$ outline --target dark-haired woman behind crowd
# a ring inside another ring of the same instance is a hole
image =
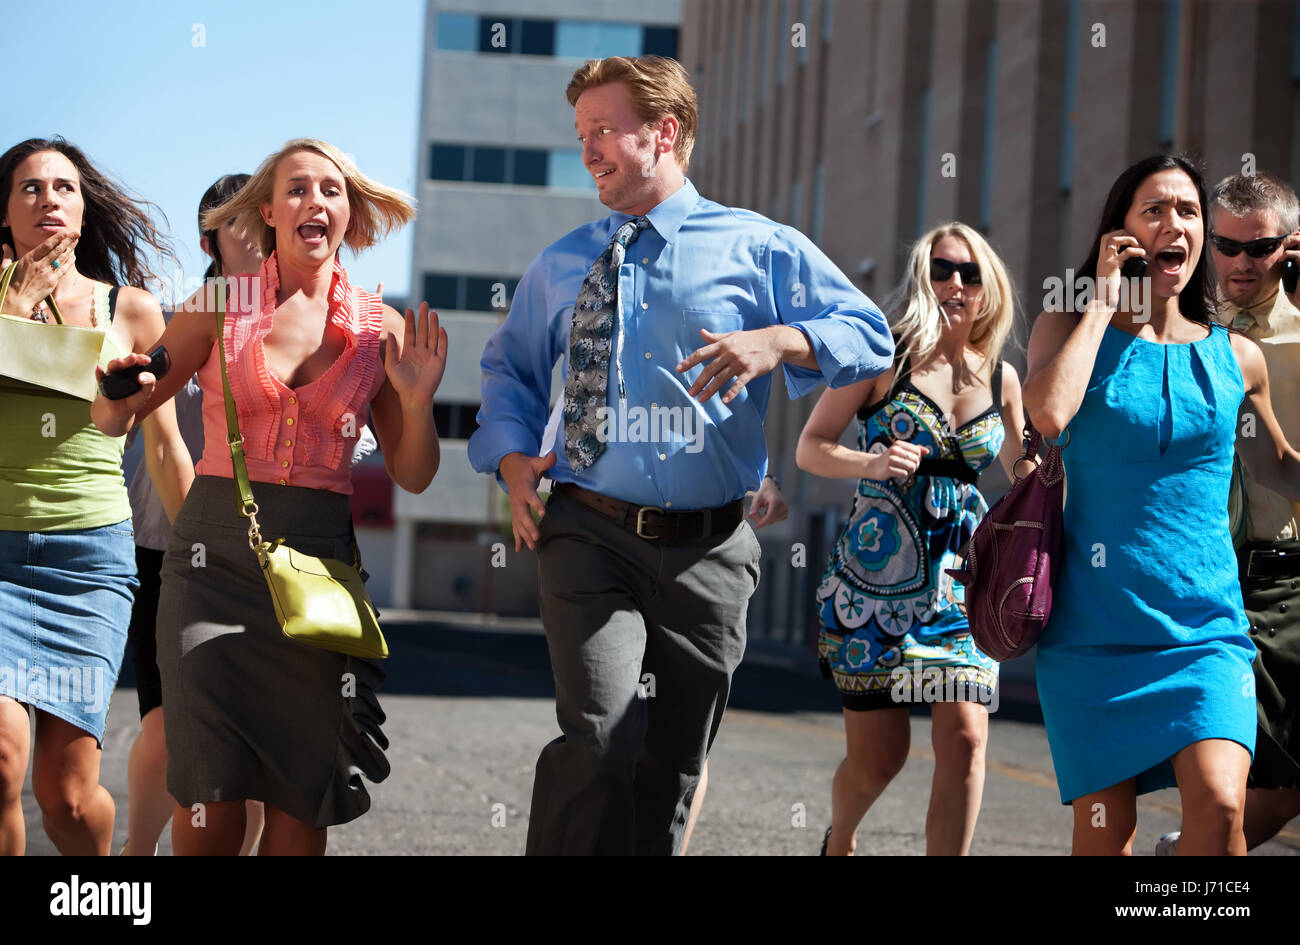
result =
[[[161,566],[172,526],[144,465],[138,468],[128,487],[133,515],[139,587],[136,593],[128,635],[131,646],[141,724],[141,729],[131,747],[128,765],[128,841],[122,852],[131,855],[154,855],[162,831],[171,819],[176,805],[166,788],[166,754],[161,678],[157,663],[156,624]],[[211,259],[204,280],[222,276],[227,271],[238,273],[257,271],[264,258],[256,243],[231,220],[205,231],[201,221],[206,212],[232,198],[249,179],[249,174],[227,174],[215,181],[202,196],[198,212],[201,248]],[[192,459],[197,463],[203,449],[202,393],[195,379],[190,378],[174,397],[178,427]],[[251,853],[261,832],[263,821],[262,803],[249,800],[247,807],[247,824],[241,854]],[[181,307],[194,307],[194,297]]]
[[[1243,854],[1242,809],[1256,730],[1252,657],[1228,521],[1228,492],[1239,412],[1255,414],[1257,436],[1240,440],[1241,455],[1259,483],[1300,501],[1300,455],[1288,445],[1272,413],[1264,359],[1256,343],[1211,322],[1213,281],[1205,252],[1207,199],[1200,173],[1182,157],[1154,156],[1127,168],[1111,189],[1089,257],[1079,271],[1095,277],[1095,297],[1082,312],[1045,311],[1033,325],[1023,399],[1031,421],[1047,437],[1066,435],[1065,557],[1059,574],[1050,622],[1038,646],[1038,687],[1062,801],[1073,804],[1075,854],[1129,854],[1135,833],[1137,795],[1177,784],[1184,809],[1179,854]],[[1132,257],[1148,261],[1143,288],[1121,292],[1121,266]]]
[[[89,402],[36,385],[0,381],[0,574],[0,853],[21,854],[26,840],[20,796],[31,749],[28,709],[36,710],[33,789],[50,840],[65,854],[108,854],[115,815],[114,801],[98,780],[107,703],[118,676],[136,580],[130,508],[121,469],[123,438],[106,436],[91,423]],[[82,151],[60,138],[25,140],[0,156],[0,234],[5,260],[16,267],[3,304],[3,314],[48,323],[52,333],[61,314],[67,325],[103,332],[97,366],[132,352],[146,352],[164,331],[161,310],[143,286],[152,276],[144,252],[171,255],[145,209],[91,164]],[[147,462],[168,513],[175,515],[194,472],[169,406],[145,423]],[[83,369],[92,381],[97,364],[86,363]],[[52,293],[54,309],[43,302]]]

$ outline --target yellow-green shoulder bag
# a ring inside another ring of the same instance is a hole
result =
[[[101,330],[67,325],[51,294],[45,300],[56,319],[57,325],[48,325],[26,318],[0,314],[0,377],[92,402],[97,394],[95,371],[106,334]],[[0,276],[0,307],[2,304],[17,266],[11,263]]]
[[[353,566],[336,559],[312,557],[286,545],[284,539],[264,542],[257,519],[258,509],[253,497],[226,364],[224,345],[225,293],[218,290],[217,332],[228,433],[228,440],[241,515],[249,519],[248,539],[266,578],[277,619],[286,636],[301,643],[364,658],[383,659],[390,654],[361,575],[359,552],[353,537]]]

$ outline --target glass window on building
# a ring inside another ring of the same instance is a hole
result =
[[[582,164],[580,150],[556,149],[549,152],[547,182],[550,187],[557,188],[589,190],[595,190],[594,181]]]
[[[454,275],[430,273],[425,275],[424,284],[424,300],[428,302],[431,307],[437,310],[457,310],[461,308],[458,292],[458,278]]]
[[[1072,189],[1074,146],[1074,112],[1077,104],[1080,42],[1086,42],[1081,33],[1081,11],[1080,0],[1067,0],[1066,21],[1066,34],[1061,131],[1060,165],[1058,179],[1059,189],[1064,192]]]
[[[485,183],[506,183],[506,152],[504,148],[481,147],[472,149],[470,181]]]
[[[465,309],[469,311],[507,311],[518,280],[498,277],[468,276],[464,278],[465,284]]]
[[[1292,23],[1293,23],[1291,49],[1291,69],[1290,74],[1293,82],[1300,81],[1300,0],[1293,0]]]
[[[994,158],[994,140],[996,128],[997,94],[997,38],[992,38],[986,46],[986,94],[984,106],[984,117],[979,196],[979,229],[987,235],[992,225],[992,205]]]
[[[525,19],[520,22],[520,52],[525,55],[553,56],[555,52],[555,39],[556,23],[552,20],[539,20]]]
[[[431,148],[431,153],[429,177],[434,180],[461,181],[466,180],[466,153],[469,149],[459,145],[444,145],[434,144]]]
[[[676,58],[678,49],[678,31],[676,27],[652,27],[646,26],[643,31],[642,48],[642,55],[655,55]]]
[[[518,31],[514,28],[516,24],[512,19],[483,16],[478,21],[478,51],[484,53],[508,53],[516,51],[513,44],[517,41]]]
[[[782,34],[781,41],[777,42],[777,61],[776,65],[777,85],[783,86],[786,79],[787,48],[789,47],[789,39],[792,34],[791,29],[792,24],[790,19],[789,0],[780,0],[778,23]]]
[[[814,169],[813,182],[813,190],[810,227],[810,236],[813,242],[820,246],[822,237],[825,192],[825,172],[824,165],[819,163]]]
[[[512,178],[512,182],[516,184],[534,186],[543,186],[547,185],[549,154],[545,150],[517,149],[514,155],[514,166]]]
[[[1175,132],[1175,112],[1177,88],[1180,17],[1180,0],[1164,0],[1164,27],[1160,97],[1159,128],[1159,148],[1170,151],[1173,147]]]
[[[807,33],[811,19],[811,0],[802,0],[800,13],[801,17],[800,21],[804,26],[804,43],[799,48],[798,56],[800,64],[807,64],[809,57],[809,40]]]
[[[581,59],[597,59],[612,56],[624,56],[633,57],[641,55],[642,39],[642,27],[636,24],[587,21],[561,21],[556,25],[555,38],[555,55],[559,57]]]
[[[433,410],[434,418],[439,437],[443,439],[468,439],[478,428],[476,415],[481,405],[477,404],[443,403],[434,403]]]
[[[936,163],[930,161],[928,157],[931,153],[931,88],[926,88],[922,93],[920,105],[920,147],[918,153],[921,157],[921,167],[917,176],[916,197],[916,215],[912,239],[918,237],[926,229],[928,218],[928,202],[929,176],[940,171]]]
[[[478,47],[478,17],[472,14],[440,12],[437,16],[435,23],[436,39],[436,48],[440,50],[474,52]]]

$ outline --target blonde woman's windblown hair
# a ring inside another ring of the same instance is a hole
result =
[[[930,280],[930,261],[934,245],[947,236],[959,237],[968,245],[973,259],[979,266],[983,290],[968,343],[988,361],[997,362],[1013,326],[1015,306],[1014,291],[1004,265],[980,232],[957,221],[934,227],[913,244],[908,255],[903,283],[886,304],[897,350],[914,364],[920,364],[932,353],[940,338],[942,312]]]
[[[264,160],[246,184],[229,200],[207,211],[203,218],[203,229],[215,229],[232,219],[256,242],[265,257],[269,257],[275,248],[275,230],[264,221],[259,207],[272,201],[276,168],[282,159],[295,152],[310,151],[320,155],[336,165],[343,176],[350,209],[350,220],[343,242],[355,252],[373,246],[383,237],[414,219],[416,215],[413,198],[402,192],[374,181],[362,174],[341,150],[326,142],[316,139],[300,138],[288,141],[281,149]]]

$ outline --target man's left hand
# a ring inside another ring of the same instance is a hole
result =
[[[678,373],[684,373],[698,364],[708,362],[688,390],[689,395],[703,402],[725,388],[727,392],[722,399],[724,405],[736,398],[750,380],[767,374],[785,359],[805,356],[811,349],[803,332],[788,326],[779,325],[758,329],[717,334],[701,329],[700,333],[706,344],[681,362],[676,369]]]
[[[775,480],[770,477],[765,477],[757,491],[751,494],[753,497],[748,515],[755,530],[788,519],[789,509]]]

